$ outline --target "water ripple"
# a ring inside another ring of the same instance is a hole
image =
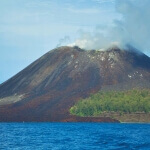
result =
[[[150,124],[111,124],[89,123],[0,123],[0,150],[29,150],[33,149],[40,150],[48,150],[46,149],[55,150],[97,150],[101,149],[108,150],[142,150],[142,149],[146,150],[150,150]]]

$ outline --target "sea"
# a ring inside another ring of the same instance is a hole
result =
[[[0,150],[150,150],[150,124],[134,123],[0,123]]]

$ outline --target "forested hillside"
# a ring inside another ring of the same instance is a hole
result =
[[[146,113],[150,112],[150,90],[148,89],[142,89],[144,90],[137,89],[133,89],[135,90],[123,91],[119,91],[101,92],[101,91],[95,94],[93,94],[89,97],[90,98],[82,99],[76,103],[72,108],[71,106],[70,112],[71,114],[79,116],[98,116],[104,112],[119,112],[120,114],[127,113],[131,113],[142,112]]]

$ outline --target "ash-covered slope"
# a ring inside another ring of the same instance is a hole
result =
[[[81,98],[85,97],[99,90],[123,90],[132,88],[136,87],[145,88],[150,88],[150,58],[142,53],[138,53],[130,49],[126,51],[121,50],[118,48],[112,48],[107,51],[94,51],[96,50],[86,51],[81,49],[77,47],[60,47],[49,52],[34,62],[32,64],[4,83],[0,85],[0,121],[67,121],[84,120],[69,115],[69,109],[75,102]],[[104,118],[100,121],[113,121],[112,119]]]

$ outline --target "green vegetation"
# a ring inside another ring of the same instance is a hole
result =
[[[133,90],[117,92],[116,91],[106,92],[101,92],[101,91],[95,94],[92,94],[89,98],[83,99],[82,99],[76,103],[72,108],[71,106],[70,112],[71,114],[79,116],[97,116],[104,112],[119,112],[120,114],[127,113],[143,112],[147,113],[150,112],[150,90],[148,89],[138,90],[140,89]]]

